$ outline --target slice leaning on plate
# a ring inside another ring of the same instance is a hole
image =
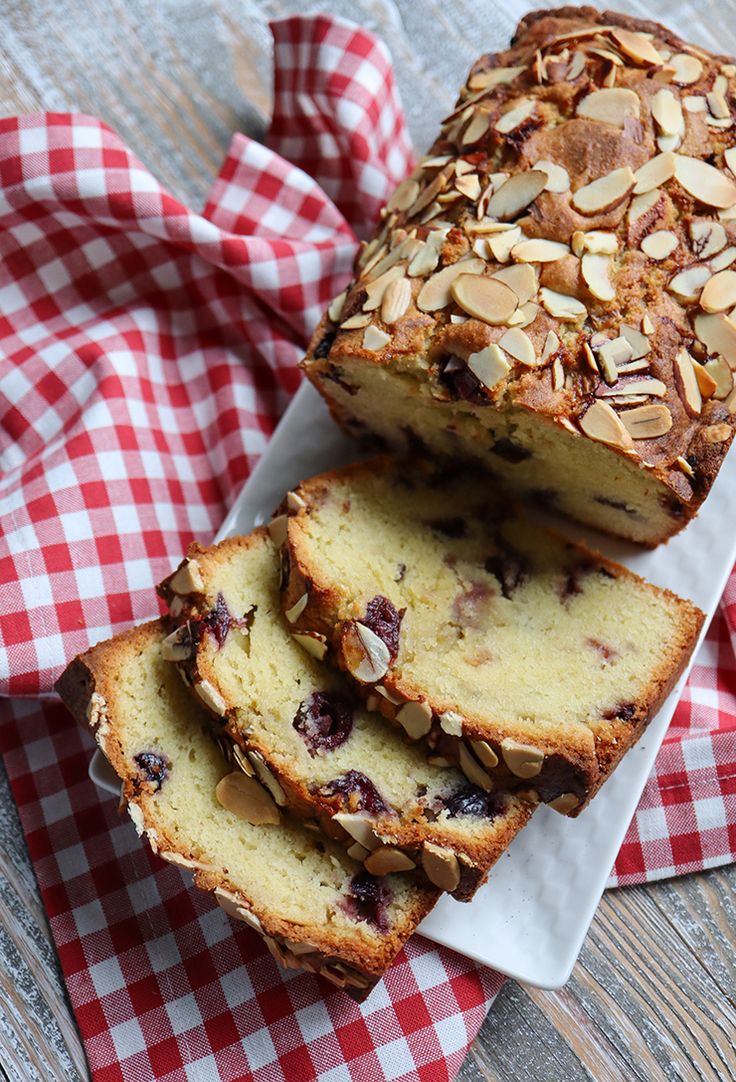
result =
[[[259,932],[280,965],[319,973],[358,1000],[364,999],[439,895],[403,875],[371,876],[339,846],[279,812],[273,821],[252,825],[221,805],[215,793],[232,771],[211,736],[209,718],[184,686],[174,667],[163,659],[160,648],[167,629],[156,620],[97,645],[71,663],[55,688],[78,721],[91,726],[98,744],[123,783],[123,797],[137,829],[161,857],[193,872],[196,886],[213,893],[226,911]]]
[[[400,732],[362,704],[349,679],[311,655],[324,653],[324,642],[317,638],[304,638],[308,651],[295,640],[280,610],[278,552],[266,529],[261,529],[246,537],[233,537],[209,548],[191,546],[187,560],[158,588],[179,626],[164,642],[164,656],[174,662],[199,699],[217,719],[214,723],[241,769],[262,782],[276,805],[287,806],[348,846],[348,851],[376,875],[394,871],[423,871],[432,884],[467,901],[486,878],[488,870],[531,816],[532,805],[507,792],[493,790],[489,776],[475,760],[466,765],[469,777],[445,763],[429,763],[423,749],[409,745]],[[267,796],[258,797],[259,810]]]
[[[704,616],[690,603],[650,585],[622,567],[531,522],[498,502],[469,470],[438,470],[387,457],[329,472],[301,484],[292,495],[288,510],[283,608],[296,634],[323,637],[335,662],[352,675],[356,686],[414,738],[424,737],[446,757],[477,756],[497,784],[516,785],[565,814],[577,814],[640,734],[677,680],[697,640]]]

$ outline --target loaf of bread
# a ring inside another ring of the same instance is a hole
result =
[[[605,531],[653,546],[685,526],[709,492],[733,437],[736,408],[736,191],[735,64],[685,43],[659,25],[587,7],[568,7],[523,18],[509,51],[479,58],[432,148],[387,202],[377,236],[359,253],[354,281],[330,306],[311,343],[304,369],[344,429],[391,446],[480,463],[513,491]]]
[[[188,557],[158,590],[176,614],[177,629],[163,642],[164,657],[174,661],[200,701],[212,712],[222,739],[232,741],[234,757],[267,787],[270,798],[255,785],[250,795],[260,816],[267,802],[273,815],[283,805],[350,847],[347,851],[373,874],[422,870],[432,884],[467,902],[486,878],[488,870],[531,816],[532,806],[507,792],[490,789],[486,773],[467,761],[468,778],[441,760],[429,762],[423,749],[407,744],[402,734],[379,715],[367,711],[344,676],[319,660],[327,650],[324,638],[293,634],[280,609],[278,552],[265,528],[245,537],[234,537],[210,548],[191,546]],[[286,523],[274,526],[283,540]]]
[[[162,622],[145,624],[89,650],[70,665],[57,683],[57,690],[76,718],[92,727],[97,743],[122,781],[123,796],[135,825],[161,857],[193,872],[196,885],[213,893],[227,912],[259,932],[279,964],[319,973],[360,1001],[365,997],[439,895],[402,875],[372,876],[346,854],[344,848],[281,813],[252,825],[217,799],[225,787],[236,792],[229,766],[209,733],[212,722],[184,685],[174,666],[162,658],[161,644],[167,632]]]
[[[696,642],[704,616],[690,603],[650,585],[622,567],[535,524],[490,500],[485,482],[462,469],[453,472],[386,457],[333,471],[300,484],[294,493],[288,518],[284,610],[296,633],[326,638],[333,658],[388,717],[394,718],[412,738],[425,737],[446,758],[475,758],[491,782],[508,787],[515,783],[529,799],[545,801],[561,812],[577,814],[640,734],[679,676]]]

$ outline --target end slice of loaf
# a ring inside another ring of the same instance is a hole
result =
[[[213,723],[234,746],[232,751],[244,770],[264,782],[275,802],[320,825],[325,832],[342,841],[371,873],[422,870],[433,884],[467,902],[495,862],[532,814],[531,805],[506,791],[493,791],[490,776],[475,759],[465,764],[469,777],[444,762],[429,762],[423,749],[412,745],[379,714],[365,709],[348,679],[316,658],[327,650],[325,637],[292,636],[290,623],[280,612],[278,551],[265,528],[245,537],[234,537],[208,549],[193,545],[185,562],[158,588],[180,625],[164,643],[165,656],[173,659],[193,691],[217,720]],[[420,710],[414,724],[424,727],[426,718]],[[262,814],[263,799],[258,798],[256,814]]]
[[[213,893],[226,911],[258,931],[280,964],[319,973],[360,1001],[365,997],[439,895],[402,876],[371,877],[336,844],[282,815],[279,823],[251,825],[220,805],[214,791],[231,769],[208,732],[210,720],[188,692],[174,667],[161,657],[161,644],[167,632],[162,622],[152,622],[103,643],[77,658],[60,677],[56,690],[79,721],[90,725],[101,749],[123,782],[123,795],[136,828],[162,858],[193,871],[196,886]]]
[[[483,740],[486,769],[497,758],[498,767],[489,771],[500,784],[515,783],[562,812],[576,814],[639,736],[677,679],[696,642],[704,616],[690,603],[648,584],[624,568],[537,525],[492,501],[484,484],[465,471],[442,472],[388,457],[334,471],[302,483],[293,495],[288,531],[284,608],[298,633],[326,636],[337,664],[352,674],[358,687],[398,722],[422,709],[426,716],[425,735],[444,755],[475,755]]]

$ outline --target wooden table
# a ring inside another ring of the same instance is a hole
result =
[[[736,971],[734,949],[736,866],[646,887],[609,892],[603,900],[571,980],[562,992],[549,993],[506,983],[462,1069],[460,1079],[535,1082],[702,1079],[730,1081],[736,1077]],[[263,132],[269,108],[270,44],[267,19],[304,8],[297,0],[90,0],[18,0],[4,10],[0,26],[1,104],[3,114],[41,109],[86,111],[107,120],[164,184],[195,208],[201,206],[233,131],[244,130],[257,137]],[[5,774],[0,773],[0,1080],[74,1080],[88,1077],[84,1054],[66,996]],[[519,8],[495,0],[322,0],[322,8],[359,20],[378,31],[390,45],[407,114],[417,147],[426,145],[476,52],[501,47],[512,31]],[[697,18],[688,32],[705,45],[715,46],[730,29],[722,3],[715,19]],[[666,0],[652,0],[647,12],[673,18]],[[716,10],[698,3],[700,16]]]

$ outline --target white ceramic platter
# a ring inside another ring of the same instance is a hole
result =
[[[524,982],[545,988],[560,988],[568,979],[678,700],[684,678],[646,732],[587,810],[574,821],[541,807],[528,827],[516,838],[470,905],[444,898],[423,923],[420,931],[431,939]],[[701,515],[673,540],[651,553],[565,524],[565,532],[583,540],[653,582],[692,600],[712,617],[736,557],[736,453],[728,455]],[[217,538],[247,531],[267,521],[286,491],[303,478],[355,459],[355,447],[338,430],[312,386],[304,384],[290,405],[260,461],[235,502]],[[93,779],[108,789],[101,772],[100,756],[90,769]]]

